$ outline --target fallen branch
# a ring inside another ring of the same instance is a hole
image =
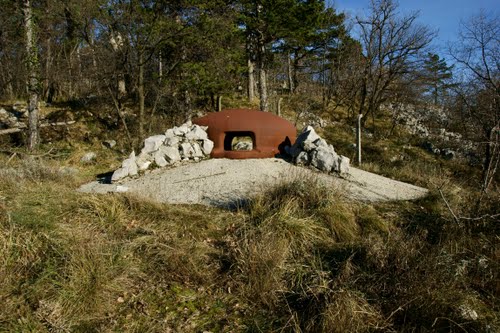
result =
[[[6,164],[7,166],[16,155],[17,157],[17,153],[15,151],[7,161]]]
[[[59,126],[65,126],[74,124],[77,121],[68,121],[66,122],[60,122],[44,123],[40,124],[40,127]],[[28,127],[24,126],[21,126],[23,127],[12,128],[1,130],[0,131],[0,135],[15,133],[25,130]]]
[[[444,202],[453,218],[457,224],[459,224],[461,220],[470,221],[480,221],[484,219],[492,219],[499,218],[500,214],[496,214],[490,215],[492,214],[487,214],[477,217],[469,217],[457,216],[452,209],[445,197],[441,189],[439,189],[439,192]]]
[[[444,195],[441,189],[439,189],[439,192],[449,211],[453,217],[456,223],[459,224],[459,219],[453,211],[448,202],[444,196]]]
[[[32,154],[21,151],[23,150],[18,150],[16,151],[12,150],[0,149],[0,153],[11,155],[7,163],[9,163],[15,156],[20,155],[21,158],[28,157],[26,156],[37,158],[46,156],[51,155],[55,148],[50,148],[48,152],[37,154]]]
[[[23,130],[25,128],[9,128],[11,129],[0,130],[0,135],[8,134],[13,133],[19,132]]]
[[[75,121],[68,121],[66,122],[60,122],[44,123],[40,124],[40,127],[56,126],[60,126],[71,125],[77,122]]]

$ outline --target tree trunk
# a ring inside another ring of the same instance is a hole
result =
[[[486,194],[494,177],[497,170],[500,159],[500,125],[499,125],[488,130],[487,136],[488,138],[485,150],[485,158],[483,168],[482,181],[483,179],[482,190]]]
[[[298,74],[300,62],[299,55],[297,51],[294,52],[294,57],[292,65],[292,86],[293,88],[292,93],[295,93],[299,84],[298,78]]]
[[[6,97],[10,100],[14,99],[14,90],[12,82],[13,78],[11,72],[9,68],[6,68],[5,70],[5,74],[4,74],[6,85],[5,89]]]
[[[163,74],[163,61],[162,54],[161,50],[159,50],[158,61],[158,83],[160,83],[162,82]]]
[[[45,101],[46,101],[50,103],[53,101],[48,101],[50,85],[49,74],[50,76],[50,67],[52,54],[51,45],[51,37],[49,37],[45,40],[46,46],[46,54],[44,70],[43,87],[43,91],[42,95]]]
[[[255,68],[254,63],[249,57],[248,62],[248,90],[247,88],[248,94],[248,98],[251,103],[255,98],[255,73],[254,75]]]
[[[293,94],[295,89],[294,80],[294,69],[292,65],[290,56],[290,52],[288,52],[287,55],[287,61],[288,79],[289,93],[292,94]]]
[[[144,139],[144,113],[145,103],[144,80],[144,72],[143,51],[139,49],[139,54],[138,59],[139,63],[138,68],[139,68],[138,81],[138,87],[139,107],[139,143]]]
[[[123,39],[120,33],[116,33],[116,37],[114,32],[112,32],[110,40],[110,43],[115,53],[117,78],[117,95],[120,106],[124,97],[126,96],[127,92],[125,78],[123,71],[124,71],[121,58],[121,51],[123,47]]]
[[[265,46],[263,41],[259,40],[258,55],[259,82],[260,107],[260,110],[265,112],[269,111],[269,104],[267,90],[267,82],[265,66]]]
[[[266,72],[263,66],[259,69],[259,83],[260,103],[260,110],[265,112],[269,111],[269,106],[267,90],[267,83]]]
[[[34,150],[38,145],[40,140],[38,123],[39,117],[38,101],[39,99],[39,80],[37,71],[39,66],[38,61],[38,57],[36,43],[33,26],[34,25],[33,16],[30,0],[24,0],[23,7],[25,33],[26,53],[26,66],[28,77],[28,90],[29,98],[28,103],[29,121],[28,125],[29,130],[28,145],[29,150]]]

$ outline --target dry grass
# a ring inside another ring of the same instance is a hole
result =
[[[447,173],[436,172],[426,185],[435,188],[433,195],[414,203],[390,203],[375,205],[346,201],[337,191],[325,188],[313,179],[293,178],[274,187],[265,189],[237,212],[232,212],[200,206],[165,205],[142,200],[130,195],[85,195],[74,192],[75,187],[97,169],[95,165],[77,166],[78,148],[63,160],[46,159],[12,160],[0,170],[0,331],[67,332],[201,332],[377,332],[456,331],[481,332],[499,330],[500,257],[497,220],[491,219],[454,221],[438,190],[442,192],[458,215],[470,213],[465,207],[474,195],[459,184]],[[485,201],[484,208],[490,215],[497,209],[494,201]],[[59,165],[78,168],[73,173]],[[428,171],[414,170],[417,175]]]

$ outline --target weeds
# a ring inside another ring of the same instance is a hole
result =
[[[467,206],[474,194],[453,182],[453,175],[438,167],[426,166],[411,177],[422,183],[425,171],[432,171],[427,179],[432,195],[416,202],[375,204],[347,201],[337,189],[326,188],[315,180],[298,176],[266,189],[235,212],[206,207],[157,204],[129,195],[83,195],[73,191],[94,165],[82,172],[66,173],[52,160],[33,159],[13,162],[0,170],[0,331],[75,332],[123,331],[130,332],[274,332],[400,332],[433,331],[482,332],[498,330],[500,306],[498,227],[494,216],[498,206],[494,200],[485,200],[482,209],[488,218],[454,221],[439,193],[440,189],[458,216],[473,217]]]

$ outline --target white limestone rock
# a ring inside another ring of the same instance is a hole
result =
[[[333,169],[334,165],[337,163],[338,155],[333,153],[327,148],[322,147],[318,147],[318,149],[314,150],[311,154],[311,165],[322,171],[329,172]]]
[[[151,153],[157,151],[159,148],[164,142],[167,136],[163,135],[156,135],[147,138],[144,143],[144,147],[141,152],[142,153]]]
[[[132,152],[129,157],[122,162],[122,166],[112,174],[112,182],[115,181],[119,180],[128,176],[132,176],[137,175],[138,171],[138,168],[136,163],[136,159],[135,152]]]
[[[164,156],[161,156],[157,154],[155,154],[155,164],[160,167],[164,167],[168,165],[169,164],[167,160],[166,160]]]
[[[180,155],[178,147],[166,147],[161,149],[164,153],[164,156],[168,163],[172,164],[181,160],[181,155]]]
[[[296,158],[295,163],[299,165],[308,165],[310,161],[309,156],[306,151],[301,151]]]
[[[295,142],[294,146],[299,147],[307,151],[310,151],[316,147],[314,143],[316,140],[321,139],[317,133],[315,131],[313,127],[309,126],[307,126],[298,137]]]
[[[203,130],[200,126],[196,125],[193,125],[188,133],[185,134],[186,139],[191,140],[201,140],[208,139],[208,136],[205,130]]]
[[[208,139],[204,139],[201,144],[201,148],[205,156],[209,156],[211,153],[214,147],[214,142]]]
[[[111,181],[114,182],[122,179],[128,176],[129,174],[128,170],[124,168],[120,168],[116,170],[113,173]]]
[[[170,147],[178,147],[178,145],[180,141],[179,137],[174,135],[175,136],[169,137],[167,137],[164,143],[165,146]]]
[[[148,169],[152,162],[152,158],[150,154],[140,152],[139,156],[137,156],[136,161],[137,166],[140,171],[144,171]]]
[[[160,167],[164,167],[169,164],[171,164],[175,162],[180,160],[181,158],[178,150],[177,147],[171,147],[161,146],[157,152],[155,152],[154,156],[154,160],[156,164]]]
[[[320,138],[318,139],[313,142],[313,146],[318,147],[327,147],[329,146],[327,142],[322,138]]]
[[[166,139],[171,138],[176,136],[176,134],[174,132],[173,128],[168,129],[165,133],[165,135]]]
[[[132,176],[137,175],[138,173],[138,168],[137,168],[135,152],[132,152],[129,156],[129,158],[123,161],[122,164],[122,168],[124,168],[128,169],[129,175]]]
[[[185,142],[180,144],[180,153],[183,158],[188,158],[194,157],[194,150],[192,145],[188,142]]]
[[[190,130],[190,125],[189,125],[186,123],[178,127],[174,127],[173,129],[173,133],[178,136],[183,136],[189,132]]]
[[[203,152],[200,146],[197,142],[195,142],[191,144],[193,149],[193,157],[195,158],[199,158],[204,156]]]
[[[350,165],[350,159],[344,156],[340,155],[338,157],[338,170],[334,170],[337,172],[341,174],[341,175],[345,175],[349,173]]]

